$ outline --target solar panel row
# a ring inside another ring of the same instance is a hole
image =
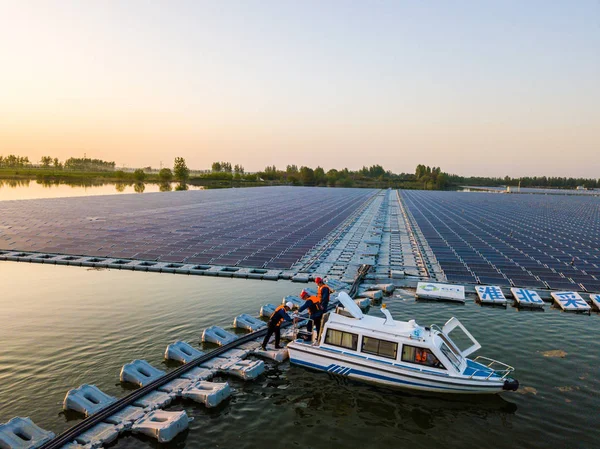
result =
[[[375,194],[373,190],[281,187],[156,193],[141,195],[121,195],[0,202],[0,249],[32,251],[101,257],[130,258],[179,263],[192,263],[285,269],[290,267],[345,220],[362,204]]]
[[[415,219],[449,281],[524,287],[600,291],[600,198],[580,196],[505,195],[490,193],[402,191],[402,198]]]

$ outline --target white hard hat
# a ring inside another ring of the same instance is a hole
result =
[[[293,309],[293,304],[292,302],[288,302],[284,305],[290,309]]]

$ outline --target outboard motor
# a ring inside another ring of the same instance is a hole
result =
[[[514,379],[508,379],[504,381],[503,390],[508,391],[517,391],[519,387],[519,384],[518,380]]]

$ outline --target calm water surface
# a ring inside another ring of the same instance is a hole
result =
[[[51,198],[85,196],[120,194],[146,193],[164,191],[173,191],[177,189],[179,185],[178,183],[165,183],[161,184],[149,183],[113,183],[82,185],[78,183],[60,183],[46,182],[40,183],[34,180],[4,180],[0,179],[0,201],[7,200]],[[187,184],[187,190],[194,190],[203,189],[203,186],[195,186]]]
[[[595,337],[600,333],[600,316],[572,315],[548,309],[544,313],[467,305],[424,303],[392,297],[385,300],[396,319],[415,318],[420,324],[443,323],[452,316],[458,317],[484,346],[478,353],[515,365],[522,387],[520,392],[488,397],[462,397],[419,395],[348,382],[340,378],[288,365],[269,365],[267,372],[256,381],[245,383],[228,378],[235,389],[234,397],[216,409],[208,410],[192,402],[176,402],[170,409],[185,409],[194,419],[189,430],[167,445],[160,445],[153,440],[131,436],[120,438],[114,447],[119,448],[244,448],[267,447],[333,448],[343,447],[478,448],[483,447],[512,448],[516,447],[599,448],[600,432],[596,419],[600,400],[599,364],[600,348]],[[117,381],[121,366],[137,357],[165,370],[173,369],[161,360],[166,345],[181,338],[198,346],[202,329],[212,324],[230,326],[234,316],[241,313],[257,314],[262,303],[279,301],[283,295],[299,291],[302,284],[104,270],[8,262],[0,262],[0,423],[16,416],[29,416],[42,427],[58,433],[73,425],[79,418],[62,414],[60,405],[68,389],[92,382],[111,395],[122,396],[127,390]],[[547,351],[564,351],[564,357],[548,356]]]

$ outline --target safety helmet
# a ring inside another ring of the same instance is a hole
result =
[[[323,282],[323,279],[320,277],[316,277],[315,279],[315,283],[319,284]]]
[[[304,290],[302,290],[301,294],[300,292],[300,296],[302,299],[306,299],[309,296],[308,292],[307,292]]]
[[[292,309],[293,309],[293,303],[291,302],[287,302],[285,305],[287,308]]]

